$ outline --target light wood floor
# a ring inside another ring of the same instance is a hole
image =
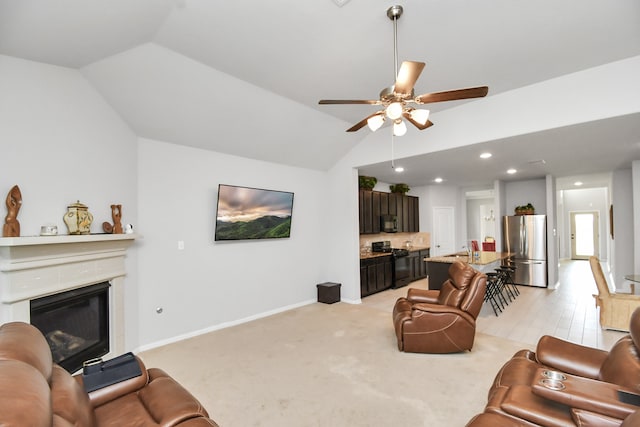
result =
[[[625,333],[600,329],[598,321],[598,312],[592,295],[597,292],[588,261],[561,261],[559,272],[560,284],[557,289],[538,288],[519,285],[520,295],[497,316],[486,302],[477,320],[477,331],[490,335],[501,337],[531,345],[533,349],[541,335],[550,335],[580,344],[607,350]],[[362,299],[363,304],[391,311],[394,303],[398,297],[406,295],[406,288],[385,291]],[[427,288],[429,282],[425,279],[411,283],[408,287]]]

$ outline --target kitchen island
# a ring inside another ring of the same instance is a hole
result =
[[[505,252],[487,252],[481,251],[477,257],[470,260],[466,252],[462,252],[449,255],[425,258],[424,260],[427,264],[427,269],[429,280],[429,289],[440,289],[442,284],[448,279],[448,271],[451,264],[456,261],[461,261],[469,263],[475,269],[482,272],[493,272],[495,268],[499,267],[502,263],[504,259],[510,258],[512,254]]]

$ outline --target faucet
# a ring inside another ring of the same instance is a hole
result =
[[[468,260],[471,261],[472,257],[472,251],[470,247],[468,246],[463,246],[464,249],[466,249]]]

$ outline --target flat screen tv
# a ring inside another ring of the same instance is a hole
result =
[[[287,192],[219,184],[218,191],[216,223],[215,228],[215,241],[234,240],[267,239],[290,238],[291,224],[294,192]]]

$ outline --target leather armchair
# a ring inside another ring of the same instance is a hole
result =
[[[406,297],[397,299],[393,312],[393,320],[399,350],[407,352],[434,353],[450,353],[471,350],[474,342],[476,326],[476,319],[481,309],[486,291],[486,275],[477,271],[467,264],[457,260],[449,267],[449,279],[445,281],[440,290],[409,289]]]
[[[142,361],[138,359],[143,375],[95,391],[89,394],[84,391],[81,378],[73,376],[52,361],[52,355],[46,340],[39,330],[30,324],[19,322],[12,322],[0,326],[0,426],[81,426],[85,427],[112,426],[165,426],[196,427],[217,426],[199,402],[184,388],[160,369],[146,369]]]

